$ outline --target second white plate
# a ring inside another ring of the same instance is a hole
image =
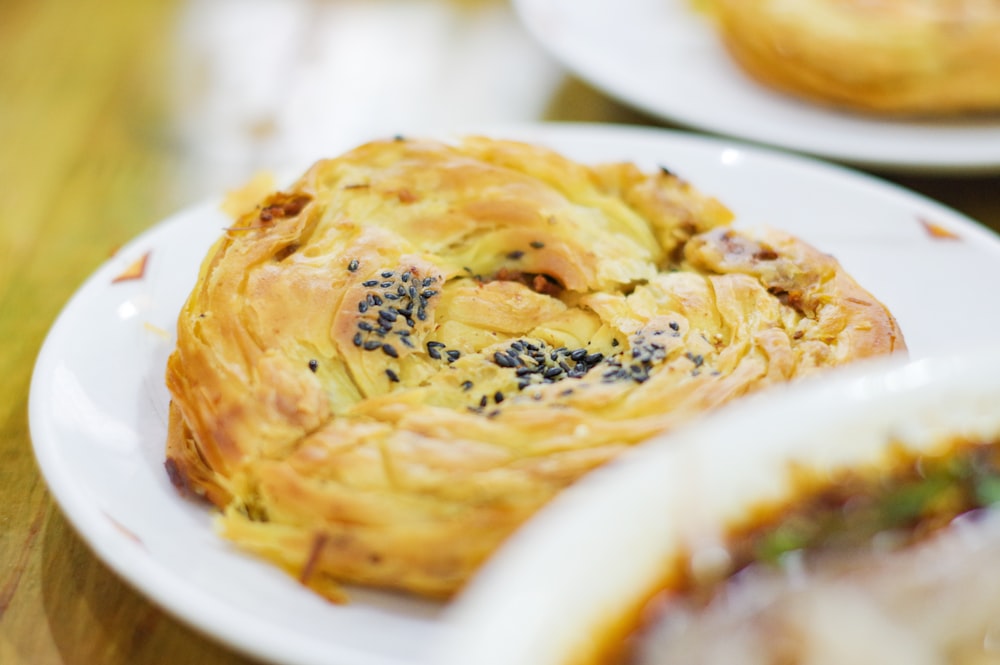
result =
[[[844,113],[798,101],[769,90],[748,78],[729,57],[706,17],[693,11],[689,0],[514,0],[514,5],[525,26],[555,57],[587,81],[623,101],[660,118],[693,127],[865,167],[912,172],[947,172],[1000,171],[1000,115],[991,118],[925,122],[882,119]]]

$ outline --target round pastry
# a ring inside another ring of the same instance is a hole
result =
[[[211,250],[180,317],[166,379],[172,396],[166,466],[175,485],[222,508],[221,534],[270,559],[322,594],[337,599],[342,581],[441,596],[452,594],[509,533],[565,486],[632,445],[750,391],[850,361],[906,348],[891,313],[849,277],[834,259],[779,231],[735,231],[728,209],[666,170],[646,173],[628,162],[586,167],[539,146],[471,136],[456,144],[400,139],[374,142],[315,165],[287,190],[270,194],[235,222]]]
[[[811,100],[860,111],[910,115],[935,115],[1000,111],[1000,0],[807,0],[792,2],[785,0],[708,0],[725,44],[740,66],[765,85]]]

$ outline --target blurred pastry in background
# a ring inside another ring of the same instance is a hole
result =
[[[944,116],[1000,112],[1000,0],[700,0],[695,6],[711,15],[722,39],[735,61],[753,78],[770,87],[809,101],[867,113],[907,116]]]

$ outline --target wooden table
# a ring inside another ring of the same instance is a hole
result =
[[[279,148],[296,137],[286,118],[276,114],[296,66],[316,68],[310,54],[324,34],[318,26],[335,6],[362,12],[360,3],[288,2],[298,17],[288,24],[265,16],[235,38],[222,29],[265,5],[164,0],[8,0],[0,5],[0,336],[0,662],[7,664],[72,663],[221,663],[248,662],[172,619],[124,584],[89,551],[51,501],[33,459],[27,421],[28,388],[34,360],[47,329],[72,292],[115,248],[169,213],[219,189],[236,184],[258,168],[291,157]],[[441,3],[453,24],[483,30],[483,21],[505,21],[507,39],[525,40],[520,51],[537,60],[535,98],[502,107],[487,99],[446,121],[577,120],[659,124],[625,108],[563,73],[539,51],[532,51],[501,0]],[[1000,230],[1000,177],[907,177],[889,178],[970,215],[995,230]],[[281,31],[302,32],[303,39],[283,42],[307,46],[282,53],[284,70],[268,72],[264,61],[252,80],[230,80],[223,64],[229,45],[247,42],[262,50],[280,42]],[[359,137],[370,128],[356,123],[378,99],[355,98],[364,111],[345,127]],[[518,90],[520,71],[497,79],[498,95]],[[455,39],[446,49],[476,48],[472,41]],[[434,106],[416,107],[417,111],[433,116]],[[226,107],[227,95],[235,95],[239,105]]]

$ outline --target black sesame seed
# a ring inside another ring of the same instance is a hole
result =
[[[381,347],[382,343],[376,340],[369,340],[364,343],[363,348],[369,351],[377,349]]]
[[[395,282],[389,281],[384,281],[379,284],[380,287],[384,289],[386,288],[390,288],[393,284]]]
[[[429,299],[430,298],[434,296],[438,293],[436,290],[431,289],[427,289],[420,293],[421,297]]]
[[[390,368],[385,368],[385,372],[387,376],[391,382],[399,382],[400,380],[397,374]]]
[[[524,256],[524,252],[519,250],[510,252],[505,256],[511,260],[519,260]]]
[[[488,403],[488,399],[486,395],[482,395],[479,404],[480,407],[485,407]]]
[[[559,375],[563,373],[562,369],[554,366],[549,368],[544,371],[544,377],[549,379],[554,378]]]
[[[384,292],[384,296],[387,300],[394,301],[398,301],[400,297],[400,296],[394,293],[390,292],[386,292],[385,294]]]
[[[519,390],[522,390],[527,387],[531,383],[530,380],[524,379],[518,381],[517,386]]]
[[[387,343],[382,345],[382,351],[387,355],[393,358],[398,358],[399,356],[397,350],[390,344]]]
[[[581,348],[573,351],[569,354],[570,358],[575,361],[579,361],[584,359],[588,355],[586,349]]]
[[[370,297],[370,306],[378,306],[382,305],[383,301],[378,295],[370,294],[369,299]]]
[[[529,375],[538,372],[538,368],[527,367],[521,366],[523,367],[519,367],[515,370],[516,376],[520,376],[518,377]]]
[[[406,324],[411,328],[415,326],[415,321],[414,323],[413,319],[408,316],[405,319]]]
[[[354,345],[359,347],[362,346],[363,340],[362,342],[362,337],[360,332],[354,334],[353,341]]]
[[[422,321],[427,319],[426,318],[426,312],[424,307],[420,306],[417,310],[417,318]]]
[[[704,359],[702,355],[698,354],[693,354],[690,352],[686,353],[686,357],[693,362],[696,368],[703,366]]]
[[[391,308],[380,310],[378,314],[379,319],[387,321],[391,323],[397,320],[398,316],[395,310]]]
[[[352,259],[348,265],[348,270],[351,272],[356,272],[359,267],[359,261],[356,259]]]
[[[473,386],[474,385],[472,381],[468,380],[467,380],[462,383],[462,387],[464,391],[469,391]]]
[[[533,241],[529,244],[532,248],[539,249],[544,248],[544,243],[539,241]]]
[[[564,372],[569,373],[571,370],[570,366],[564,361],[560,360],[558,364],[558,365]]]
[[[495,363],[501,367],[510,368],[515,367],[516,361],[504,354],[499,352],[495,352],[493,358]]]
[[[679,331],[679,325],[676,321],[671,321],[669,324],[670,329],[674,331]]]
[[[411,274],[411,273],[407,272],[403,272],[400,278],[403,282],[408,282],[410,278]]]
[[[359,329],[363,331],[370,332],[374,330],[374,327],[369,323],[365,321],[359,321],[357,325]]]
[[[379,284],[378,280],[368,280],[364,282],[363,281],[362,286],[367,287],[373,287]]]
[[[389,278],[394,276],[394,272],[392,271],[384,271],[380,274],[382,278]]]
[[[407,291],[405,286],[401,285],[400,284],[397,288],[396,293],[401,296],[402,296],[406,295]]]
[[[584,362],[589,366],[593,366],[601,362],[604,358],[603,354],[599,352],[590,354],[585,357]]]
[[[461,354],[459,350],[449,350],[445,352],[448,357],[450,363],[460,358]]]
[[[407,295],[413,300],[417,300],[418,296],[417,291],[415,287],[411,285],[407,290]]]
[[[504,396],[502,392],[501,391],[497,391],[494,395],[494,401],[498,404],[504,401]]]
[[[613,338],[611,342],[612,347],[616,347],[620,344],[618,339],[617,338]]]
[[[318,370],[319,362],[315,359],[310,359],[308,363],[309,369],[314,373]]]
[[[432,284],[434,280],[432,278],[428,277],[423,279],[421,284],[424,288],[428,287]]]
[[[367,301],[359,301],[358,305],[358,309],[359,313],[364,313],[368,310],[368,306]]]
[[[409,337],[401,337],[401,342],[406,346],[410,348],[415,348],[414,344]],[[399,331],[402,332],[407,332],[405,331]]]

